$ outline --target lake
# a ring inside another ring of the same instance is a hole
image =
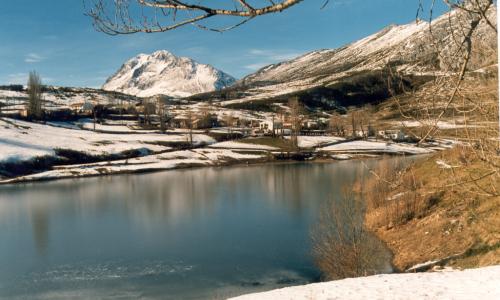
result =
[[[364,164],[373,165],[377,160],[326,163],[292,163],[182,170],[145,174],[102,177],[0,186],[0,297],[10,298],[64,299],[71,298],[217,299],[253,292],[318,281],[321,274],[314,264],[311,254],[311,231],[318,220],[318,215],[328,202],[340,197],[343,187],[352,185],[355,179],[367,173]]]

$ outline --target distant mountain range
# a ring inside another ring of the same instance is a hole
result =
[[[147,97],[161,94],[176,97],[184,97],[199,93],[208,92],[222,89],[229,86],[236,81],[233,77],[209,65],[199,63],[189,58],[183,57],[178,57],[167,51],[161,50],[153,53],[149,55],[145,54],[141,54],[129,60],[112,76],[105,83],[102,88],[108,91],[116,91],[136,96]]]
[[[316,102],[328,99],[343,105],[358,104],[383,100],[389,96],[387,81],[391,72],[397,72],[400,81],[410,86],[418,85],[430,80],[438,73],[455,72],[459,69],[459,60],[453,57],[457,50],[457,40],[461,40],[463,28],[456,26],[463,13],[458,11],[453,11],[434,20],[431,27],[428,22],[418,20],[406,25],[391,25],[378,32],[363,39],[340,48],[314,51],[291,60],[266,66],[236,82],[232,87],[219,91],[190,97],[194,100],[213,99],[222,99],[224,105],[245,107],[244,103],[269,100],[274,101],[286,100],[291,95],[298,95],[304,101]],[[497,64],[496,50],[497,34],[483,21],[479,26],[473,38],[475,47],[468,69],[473,70]],[[496,9],[490,9],[489,19],[496,23]],[[450,24],[456,25],[450,29]]]
[[[103,90],[116,91],[142,97],[162,94],[177,97],[189,97],[193,100],[203,101],[209,99],[236,106],[255,101],[280,101],[288,99],[292,95],[299,95],[302,100],[313,102],[327,101],[326,105],[353,105],[383,100],[389,96],[387,79],[397,71],[398,80],[409,86],[416,86],[432,79],[436,73],[456,72],[459,67],[459,60],[452,58],[457,49],[457,38],[463,29],[456,26],[450,29],[450,24],[459,24],[462,12],[453,10],[430,23],[420,20],[404,25],[391,25],[376,33],[365,38],[340,48],[314,51],[291,60],[267,66],[237,81],[229,75],[209,65],[198,63],[189,58],[175,56],[167,51],[157,51],[150,55],[141,54],[125,63],[118,72],[108,79],[103,86]],[[496,64],[496,34],[486,23],[481,23],[473,39],[476,47],[468,67],[473,70]],[[496,24],[496,9],[490,9],[490,19]]]

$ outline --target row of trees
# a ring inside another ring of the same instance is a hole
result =
[[[328,123],[330,132],[337,136],[344,137],[349,137],[347,136],[356,137],[361,136],[363,137],[376,136],[375,128],[371,122],[371,115],[368,111],[371,109],[362,110],[355,110],[348,114],[344,115],[339,114],[335,113],[330,117],[329,124]]]

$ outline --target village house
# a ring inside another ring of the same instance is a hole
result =
[[[87,101],[83,102],[85,103],[74,103],[70,105],[70,108],[71,110],[81,114],[88,114],[88,115],[92,114],[92,113],[94,106],[91,102]]]
[[[278,134],[278,130],[279,131],[283,129],[283,122],[280,120],[274,119],[276,120],[266,120],[268,119],[261,121],[259,124],[259,129],[264,133],[271,133]]]
[[[389,139],[395,141],[402,141],[406,139],[406,137],[405,133],[401,130],[380,130],[382,131],[378,131],[378,136],[385,139]]]

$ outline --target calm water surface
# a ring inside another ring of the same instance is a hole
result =
[[[356,178],[367,172],[360,160],[325,164],[307,163],[261,165],[257,166],[184,170],[138,175],[106,177],[5,186],[0,186],[0,298],[35,298],[40,299],[105,298],[217,299],[252,292],[317,281],[320,275],[311,258],[310,232],[325,204],[339,196],[344,186],[350,186]],[[373,165],[377,161],[364,162]]]

